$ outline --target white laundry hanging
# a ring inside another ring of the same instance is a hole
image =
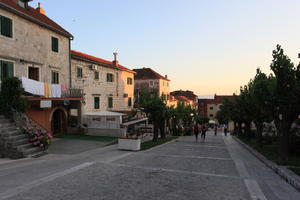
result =
[[[21,79],[22,85],[25,91],[32,94],[36,95],[43,96],[45,95],[44,88],[44,83],[30,79],[23,77],[21,77]]]
[[[61,98],[61,85],[57,84],[52,84],[52,97],[57,98]]]

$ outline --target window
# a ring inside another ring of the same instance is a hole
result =
[[[108,108],[113,108],[113,98],[112,97],[108,97]]]
[[[8,37],[12,37],[13,36],[12,25],[12,20],[6,17],[2,16],[0,16],[0,29],[1,35]]]
[[[99,80],[99,72],[95,71],[94,74],[94,80]]]
[[[28,78],[34,80],[39,81],[39,68],[33,67],[29,66],[31,67],[28,67]]]
[[[13,77],[14,71],[13,63],[12,62],[2,61],[0,59],[0,81],[1,81],[7,78]]]
[[[94,109],[100,109],[100,97],[94,97]]]
[[[77,78],[82,78],[83,76],[83,72],[81,67],[77,67]]]
[[[113,82],[114,81],[114,77],[113,74],[109,73],[107,73],[107,82]]]
[[[211,105],[210,110],[213,110],[213,107]]]
[[[154,84],[154,81],[150,81],[149,84],[151,86],[155,85]]]
[[[130,96],[128,99],[128,106],[131,107],[132,105],[132,98]]]
[[[58,52],[59,51],[59,47],[58,38],[52,37],[52,51],[54,52]]]
[[[128,85],[132,85],[133,83],[133,82],[132,78],[127,78],[127,83]]]
[[[52,75],[51,80],[52,80],[51,83],[54,84],[59,84],[59,72],[55,71],[52,71],[52,73],[51,77]]]
[[[169,83],[167,81],[167,86],[169,86]]]
[[[210,117],[213,118],[215,116],[212,114],[210,114]]]

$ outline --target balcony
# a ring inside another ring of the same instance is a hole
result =
[[[62,98],[83,98],[83,91],[82,89],[74,88],[71,88],[67,89],[68,90],[62,92]]]

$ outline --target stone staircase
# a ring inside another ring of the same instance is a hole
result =
[[[29,141],[29,139],[27,135],[18,127],[17,127],[15,123],[5,118],[4,116],[0,115],[0,158],[6,158],[17,159],[26,157],[30,157],[40,153],[44,150],[43,149],[39,147],[34,147]]]

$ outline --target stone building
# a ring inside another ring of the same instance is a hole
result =
[[[186,104],[191,106],[192,108],[197,110],[198,106],[198,96],[194,94],[194,92],[187,90],[186,91],[180,90],[176,90],[178,91],[174,91],[170,93],[172,97],[173,95],[174,97],[174,98],[179,100],[180,101],[185,102]]]
[[[135,83],[134,93],[137,100],[141,91],[153,92],[161,96],[165,97],[166,101],[170,99],[170,81],[167,76],[168,75],[163,76],[156,72],[150,68],[142,68],[138,69],[133,69],[136,73],[134,77]]]
[[[70,33],[46,16],[46,12],[42,8],[40,3],[38,8],[34,8],[29,5],[30,0],[0,0],[0,55],[0,82],[5,79],[13,76],[22,77],[42,83],[61,85],[66,89],[64,97],[60,96],[60,98],[56,97],[39,95],[31,93],[26,93],[31,105],[27,115],[39,125],[48,131],[52,133],[66,132],[67,131],[70,114],[72,108],[77,108],[81,100],[80,95],[73,98],[69,95],[71,86],[70,71],[70,44],[73,37]],[[80,114],[80,109],[76,112]]]
[[[201,116],[205,116],[212,120],[216,121],[216,115],[217,113],[220,109],[220,107],[223,103],[224,99],[232,99],[235,97],[232,95],[217,95],[215,94],[213,99],[199,99],[198,102],[198,107],[199,115]]]
[[[103,111],[110,111],[126,113],[130,112],[133,108],[134,96],[134,76],[135,72],[119,64],[115,52],[115,58],[113,62],[73,50],[71,51],[72,61],[72,85],[83,90],[84,96],[84,103],[82,107],[83,113]]]

